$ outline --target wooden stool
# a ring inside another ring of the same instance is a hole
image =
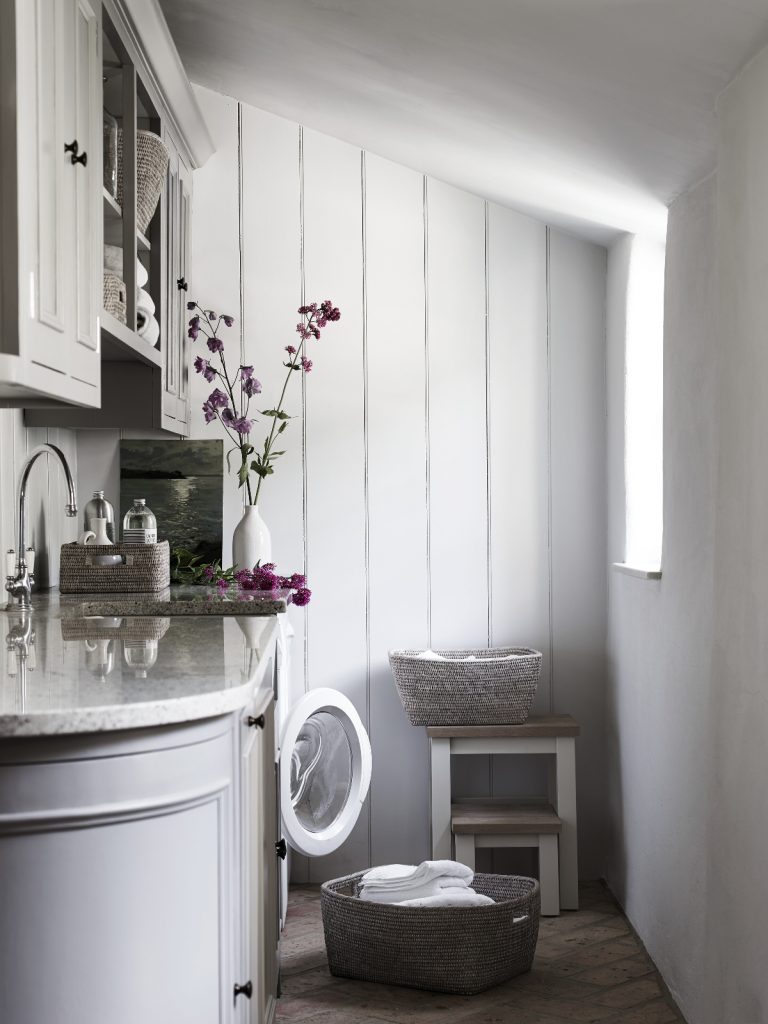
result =
[[[519,725],[477,726],[431,726],[426,729],[430,740],[431,785],[431,835],[433,859],[448,859],[451,855],[451,757],[457,755],[488,754],[550,755],[550,783],[548,799],[562,823],[558,844],[561,909],[578,909],[577,831],[575,741],[579,733],[578,723],[569,715],[530,716],[526,722]]]
[[[530,805],[490,800],[468,800],[454,803],[451,810],[451,826],[454,837],[455,860],[475,870],[475,849],[480,848],[518,847],[538,848],[541,913],[545,916],[558,916],[560,911],[558,838],[563,823],[550,806]]]

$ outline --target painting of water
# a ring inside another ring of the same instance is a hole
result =
[[[220,560],[222,555],[223,457],[223,441],[166,440],[122,440],[120,444],[120,522],[136,498],[144,498],[157,519],[158,539],[168,539],[172,548],[185,548],[200,556],[206,562]]]

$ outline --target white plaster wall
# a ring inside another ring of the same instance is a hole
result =
[[[595,878],[601,858],[605,801],[602,762],[605,596],[604,249],[339,141],[202,88],[197,93],[217,144],[216,154],[194,176],[190,296],[234,315],[239,323],[227,336],[262,379],[267,408],[282,377],[282,347],[293,340],[299,300],[332,298],[343,314],[315,346],[304,398],[298,381],[292,382],[285,459],[263,489],[263,513],[273,532],[273,555],[282,569],[307,568],[314,595],[308,610],[293,610],[295,687],[333,685],[352,698],[371,734],[375,762],[371,794],[357,828],[338,855],[306,864],[294,859],[296,877],[320,880],[373,863],[419,860],[428,854],[428,762],[425,732],[409,726],[396,694],[386,658],[390,647],[521,642],[541,647],[546,657],[536,707],[575,713],[585,729],[578,748],[582,873]],[[118,488],[117,432],[89,431],[78,435],[82,481]],[[481,796],[513,794],[521,788],[502,758],[467,758],[456,787]],[[192,394],[195,437],[218,437],[198,411],[210,388],[194,374]],[[240,508],[239,494],[229,477],[225,485],[225,562]],[[544,765],[525,765],[525,782],[546,793]]]
[[[715,515],[717,362],[715,232],[716,179],[711,178],[672,204],[669,219],[666,276],[664,384],[664,541],[661,582],[638,580],[609,569],[607,730],[610,830],[605,874],[692,1024],[725,1019],[709,1015],[712,992],[708,992],[707,955],[715,936],[708,928],[707,833],[711,773],[710,724],[710,642],[713,620],[713,552]],[[623,239],[609,252],[608,307],[609,562],[624,559],[623,413],[625,297],[631,240]]]

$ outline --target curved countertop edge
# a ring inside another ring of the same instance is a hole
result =
[[[114,732],[162,726],[184,724],[233,713],[246,707],[262,685],[267,667],[272,661],[271,656],[261,656],[251,677],[240,685],[206,693],[123,705],[109,705],[80,708],[64,708],[59,711],[29,712],[0,715],[0,740],[29,737],[47,737]],[[265,651],[271,647],[278,634],[277,619],[273,618],[262,638],[262,646]]]

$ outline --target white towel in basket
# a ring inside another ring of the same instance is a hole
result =
[[[361,899],[376,902],[399,903],[405,900],[438,897],[444,889],[467,888],[475,875],[472,869],[455,861],[442,860],[440,861],[426,861],[417,866],[394,864],[371,869],[362,877],[359,895]]]
[[[450,887],[442,889],[439,895],[398,901],[398,906],[413,907],[443,907],[476,906],[494,904],[494,900],[488,896],[477,892],[470,887]]]

